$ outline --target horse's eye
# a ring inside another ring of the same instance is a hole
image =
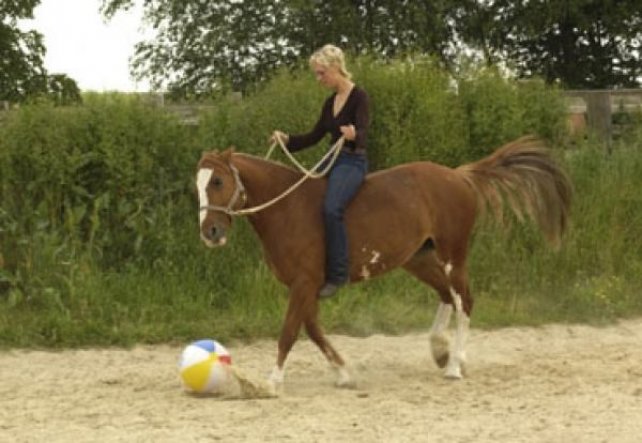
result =
[[[210,183],[214,188],[221,188],[223,183],[220,177],[214,177]]]

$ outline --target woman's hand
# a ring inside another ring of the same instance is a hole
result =
[[[354,126],[352,125],[347,125],[345,126],[341,126],[340,129],[343,135],[346,140],[351,141],[355,140],[356,136],[356,130]]]
[[[270,137],[269,140],[270,143],[276,143],[280,140],[282,143],[287,145],[289,138],[288,134],[285,133],[279,130],[275,130]]]

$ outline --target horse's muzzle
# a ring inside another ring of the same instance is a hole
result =
[[[201,230],[201,240],[209,247],[221,246],[225,245],[227,239],[226,236],[226,228],[214,224],[208,227],[203,227]]]

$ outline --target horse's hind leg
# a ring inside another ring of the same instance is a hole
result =
[[[306,331],[311,340],[314,342],[325,356],[337,374],[336,386],[341,387],[354,387],[354,381],[345,367],[344,361],[332,346],[326,338],[318,322],[318,308],[314,312],[310,312],[309,315],[304,322]]]
[[[449,325],[453,309],[452,310],[452,305],[442,302],[439,305],[436,312],[430,332],[430,339],[432,355],[434,360],[438,367],[444,368],[448,362],[449,358],[449,354],[450,342],[445,332]]]
[[[449,360],[449,340],[446,332],[448,328],[453,311],[453,307],[448,276],[446,272],[448,269],[445,265],[437,256],[434,250],[421,252],[414,256],[403,268],[409,272],[421,281],[433,287],[437,292],[441,301],[437,309],[430,332],[430,339],[432,355],[435,362],[440,368],[444,368]]]
[[[432,286],[438,293],[441,299],[430,333],[433,358],[439,367],[446,367],[445,377],[457,379],[462,378],[462,369],[465,362],[465,346],[469,329],[469,317],[472,307],[472,300],[468,286],[465,263],[454,263],[441,261],[435,251],[431,250],[419,253],[403,267],[422,281]],[[456,322],[455,339],[451,352],[449,352],[449,342],[445,332],[448,327],[454,307]]]
[[[456,333],[451,355],[447,363],[445,374],[446,378],[458,379],[462,378],[462,374],[466,360],[466,356],[465,347],[469,332],[470,322],[470,316],[473,303],[468,284],[468,280],[466,268],[464,263],[453,266],[449,272],[450,288],[450,292],[455,310],[456,326]]]

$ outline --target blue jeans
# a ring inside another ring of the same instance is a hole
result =
[[[344,212],[364,181],[368,166],[365,156],[341,152],[328,175],[328,183],[324,201],[323,216],[325,225],[326,257],[326,282],[341,284],[346,282],[349,278],[348,247],[347,233],[344,223]]]

